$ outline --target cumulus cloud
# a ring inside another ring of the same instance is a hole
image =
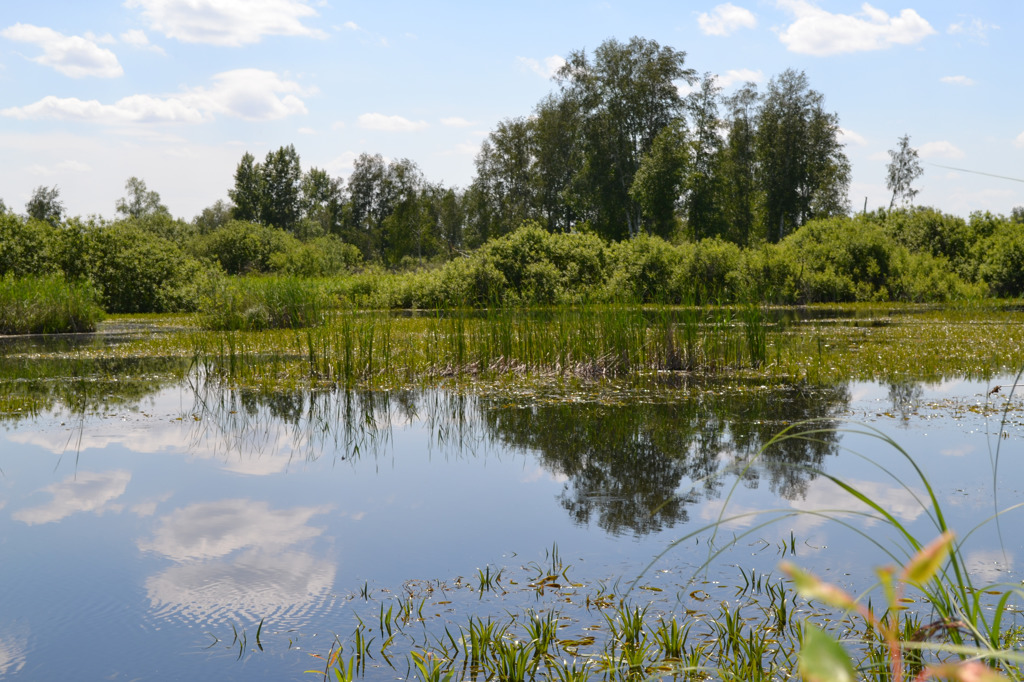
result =
[[[99,47],[95,40],[80,36],[67,36],[48,28],[19,23],[0,31],[0,36],[14,41],[28,43],[34,45],[42,50],[42,55],[31,59],[35,62],[53,68],[64,75],[73,78],[93,77],[102,78],[115,78],[123,75],[123,70],[115,54],[108,49]]]
[[[369,130],[385,131],[392,132],[405,132],[421,130],[430,126],[426,121],[412,121],[403,117],[395,115],[390,116],[378,113],[367,113],[358,116],[358,125],[362,128]]]
[[[566,64],[565,59],[558,55],[552,55],[540,61],[532,58],[518,57],[517,60],[528,69],[544,78],[550,78],[554,76],[560,68]]]
[[[975,81],[968,77],[960,75],[956,76],[949,76],[941,78],[941,82],[949,84],[964,86],[971,86],[975,85]]]
[[[965,153],[949,141],[941,140],[943,141],[934,141],[925,143],[918,148],[918,153],[921,158],[936,158],[957,159],[965,157]]]
[[[308,111],[299,96],[310,92],[294,82],[285,80],[272,72],[255,69],[240,69],[214,75],[212,86],[167,96],[135,95],[120,99],[112,104],[104,104],[96,100],[83,100],[76,98],[60,98],[51,95],[26,106],[0,109],[0,115],[18,119],[42,119],[75,120],[109,124],[165,122],[198,123],[212,119],[220,114],[250,120],[276,120]]]
[[[139,542],[139,548],[144,551],[154,551],[178,562],[222,557],[245,548],[273,551],[319,536],[323,530],[307,524],[311,518],[329,511],[329,507],[309,507],[286,509],[271,509],[266,502],[241,499],[230,499],[220,501],[196,503],[177,510],[164,517],[151,540]]]
[[[1019,148],[1024,148],[1024,132],[1023,132],[1017,136],[1014,141],[1015,146]]]
[[[805,0],[779,0],[779,6],[790,11],[795,17],[795,21],[779,33],[780,39],[790,51],[817,56],[826,56],[845,53],[886,49],[894,45],[909,45],[917,43],[936,32],[932,26],[912,9],[903,9],[898,16],[893,16],[867,3],[862,4],[861,13],[854,15],[830,13]]]
[[[842,142],[847,145],[852,144],[858,146],[864,146],[867,144],[867,140],[861,135],[851,130],[843,128],[839,128],[839,137]]]
[[[742,28],[756,28],[757,21],[755,15],[747,9],[729,3],[725,3],[715,7],[711,13],[701,13],[698,17],[698,24],[701,30],[705,35],[720,36],[727,36]]]
[[[132,29],[119,35],[121,42],[136,48],[150,50],[162,54],[166,53],[161,47],[151,44],[145,32],[140,29]]]
[[[182,42],[209,44],[234,47],[260,42],[264,36],[277,35],[322,38],[327,37],[323,31],[306,26],[302,21],[318,15],[316,11],[302,0],[174,0],[126,0],[125,7],[140,9],[150,28]]]
[[[57,522],[73,514],[83,512],[101,513],[108,509],[113,509],[112,502],[123,495],[132,475],[126,471],[116,470],[102,473],[81,472],[58,483],[47,486],[44,490],[52,495],[52,499],[49,503],[36,507],[21,510],[14,513],[13,518],[29,525]]]
[[[752,82],[759,83],[765,79],[762,70],[740,69],[735,69],[728,71],[717,77],[717,83],[723,88],[727,88],[735,84],[740,83]]]

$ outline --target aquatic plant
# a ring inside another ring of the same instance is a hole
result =
[[[27,276],[17,278],[9,274],[0,279],[0,334],[45,334],[94,331],[98,323],[104,316],[95,287],[84,281],[68,282],[63,275]]]

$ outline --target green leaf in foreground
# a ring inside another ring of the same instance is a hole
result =
[[[802,679],[808,682],[852,682],[855,678],[855,673],[848,654],[836,640],[811,623],[805,623],[802,649],[798,655],[798,667]]]

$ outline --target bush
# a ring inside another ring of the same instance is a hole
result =
[[[53,259],[53,251],[58,229],[47,222],[33,219],[26,219],[10,213],[0,214],[0,275],[12,274],[17,277],[36,275],[52,274],[58,269]]]
[[[274,254],[286,254],[300,247],[301,243],[292,235],[280,229],[237,220],[232,220],[222,227],[210,233],[197,237],[193,243],[192,250],[196,256],[218,262],[225,272],[232,275],[270,272],[274,267]]]
[[[999,297],[1016,297],[1024,295],[1024,234],[1019,225],[1008,222],[1001,223],[995,232],[979,244],[976,250],[978,261],[978,277],[987,287],[991,295]]]
[[[881,226],[865,220],[838,217],[810,221],[779,243],[787,258],[799,264],[797,282],[802,294],[802,302],[828,301],[833,302],[885,300],[889,298],[888,286],[892,268],[893,253],[899,248]]]
[[[315,238],[307,242],[295,242],[288,251],[270,253],[269,265],[272,270],[288,275],[304,277],[317,277],[337,275],[347,272],[361,264],[363,255],[355,246],[344,242],[334,234]]]
[[[107,311],[122,313],[190,311],[196,309],[200,293],[208,284],[212,274],[209,268],[186,254],[174,243],[159,237],[130,222],[123,222],[89,231],[86,244],[89,276],[101,291],[103,305]]]
[[[674,247],[660,238],[641,234],[633,239],[612,244],[609,248],[608,260],[610,273],[605,286],[605,297],[610,300],[625,302],[648,302],[677,303],[684,302],[680,276],[683,256],[680,248]]]
[[[10,273],[0,279],[0,334],[17,334],[54,333],[93,331],[104,314],[98,303],[98,293],[89,282],[67,282],[61,274],[16,278]]]
[[[738,245],[716,238],[703,240],[685,249],[683,263],[678,275],[679,281],[674,288],[682,292],[684,300],[700,304],[725,303],[742,300],[746,294],[743,273],[743,253]]]

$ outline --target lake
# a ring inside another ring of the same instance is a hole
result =
[[[861,491],[922,540],[933,538],[937,510],[965,538],[964,557],[976,584],[1020,583],[1018,513],[990,522],[994,512],[1022,502],[1021,403],[1012,375],[892,381],[787,381],[754,376],[704,377],[674,375],[649,388],[611,383],[595,386],[422,386],[376,390],[333,388],[270,390],[215,381],[180,357],[110,359],[103,351],[148,334],[120,323],[93,337],[6,341],[0,445],[0,604],[0,677],[37,680],[313,679],[337,644],[357,652],[358,638],[371,639],[361,674],[367,679],[396,679],[409,675],[408,652],[456,631],[468,618],[560,611],[566,650],[588,655],[585,637],[604,623],[591,606],[607,594],[625,594],[662,615],[680,615],[741,602],[739,591],[752,576],[778,578],[777,563],[786,557],[853,591],[873,584],[872,567],[906,556],[906,543],[869,508],[836,485],[834,477]],[[805,422],[814,435],[771,442],[784,428]],[[933,487],[940,511],[929,499],[925,481]]]

